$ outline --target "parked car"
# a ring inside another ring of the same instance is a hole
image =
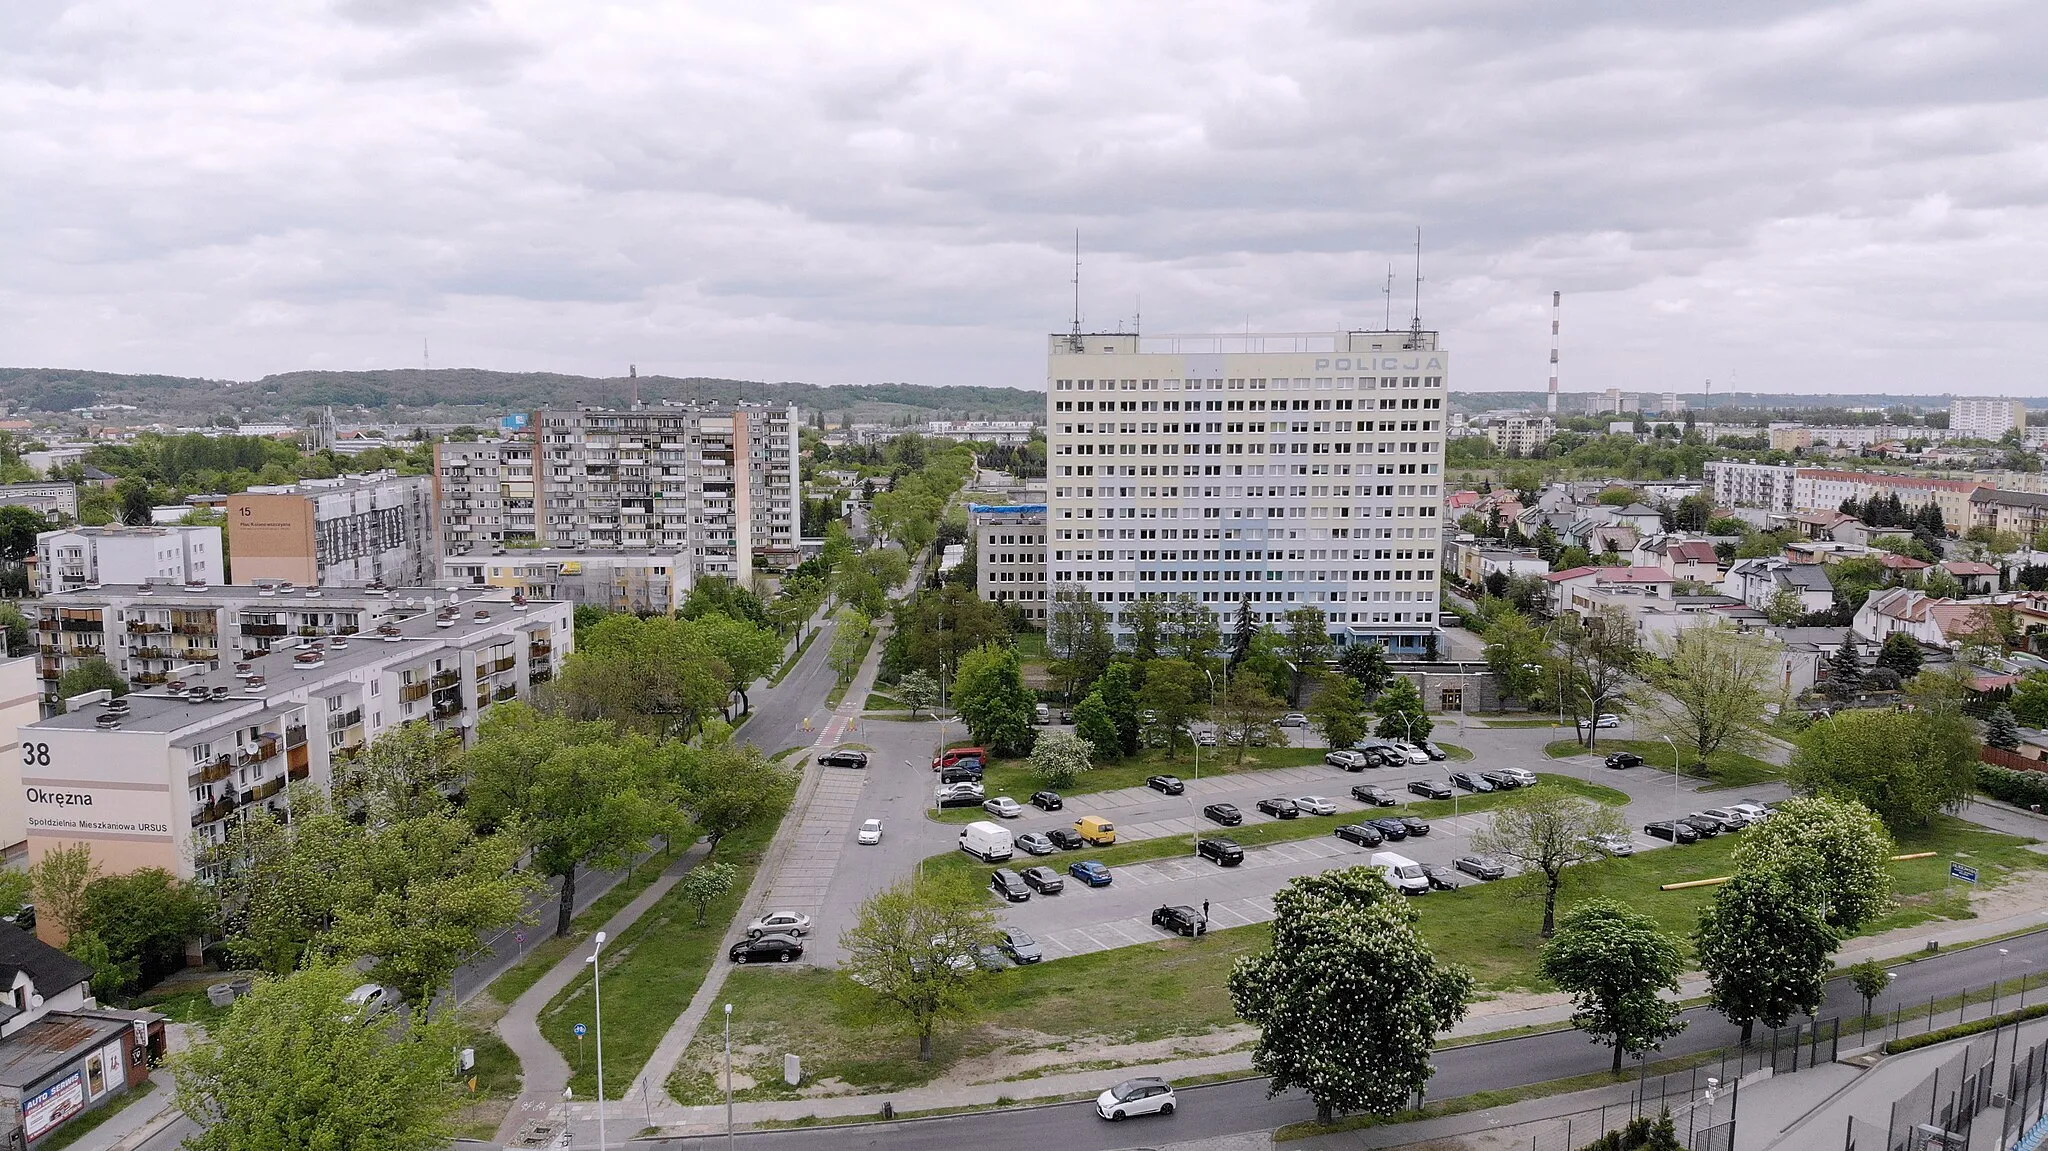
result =
[[[868,755],[864,751],[845,749],[834,749],[820,754],[816,761],[819,765],[830,767],[865,768],[868,764]]]
[[[1611,769],[1628,769],[1640,766],[1645,762],[1640,755],[1630,752],[1617,752],[1606,757],[1605,766]]]
[[[1377,829],[1388,841],[1397,841],[1404,840],[1409,833],[1404,822],[1398,818],[1387,817],[1371,820],[1369,825]]]
[[[939,780],[942,785],[969,782],[978,784],[982,782],[984,777],[984,770],[979,761],[963,760],[940,770]]]
[[[1116,843],[1116,831],[1113,823],[1102,816],[1083,816],[1075,822],[1074,829],[1077,835],[1086,843],[1097,846],[1107,846]]]
[[[366,1022],[396,1008],[404,999],[403,993],[394,987],[377,983],[366,983],[354,988],[345,999],[352,1006],[348,1016],[355,1022]]]
[[[1409,783],[1407,789],[1410,793],[1430,799],[1446,800],[1453,798],[1453,791],[1449,784],[1430,780],[1416,780]]]
[[[1020,874],[1024,882],[1039,894],[1058,894],[1063,890],[1064,880],[1057,871],[1047,866],[1039,865],[1024,869]]]
[[[1731,810],[1736,811],[1750,818],[1752,823],[1762,822],[1768,819],[1772,814],[1770,809],[1764,805],[1750,800],[1745,800],[1728,805]]]
[[[1141,1077],[1124,1081],[1102,1093],[1096,1100],[1096,1109],[1100,1117],[1113,1121],[1120,1121],[1128,1117],[1151,1114],[1171,1115],[1175,1109],[1176,1103],[1171,1083],[1156,1077]]]
[[[1671,821],[1658,821],[1644,825],[1643,833],[1654,838],[1664,839],[1679,844],[1688,844],[1697,842],[1699,835],[1693,828],[1683,823],[1675,823]]]
[[[1185,793],[1186,785],[1179,777],[1171,775],[1160,774],[1148,777],[1145,782],[1147,787],[1167,795],[1179,796]]]
[[[1029,934],[1020,930],[1011,929],[1004,932],[999,945],[1012,960],[1020,965],[1035,963],[1043,960],[1044,954],[1041,945]]]
[[[1384,789],[1375,785],[1359,785],[1351,788],[1351,797],[1359,801],[1374,806],[1395,806],[1399,801]]]
[[[1495,790],[1494,785],[1477,773],[1466,771],[1452,772],[1449,777],[1450,783],[1459,788],[1476,793],[1489,793]]]
[[[857,835],[857,844],[862,845],[876,845],[882,841],[883,831],[883,822],[879,819],[868,819],[863,822]]]
[[[979,807],[985,798],[983,786],[979,783],[968,782],[943,785],[935,791],[935,805],[940,808],[971,807]]]
[[[1724,830],[1723,825],[1717,820],[1698,814],[1690,814],[1679,818],[1678,822],[1693,829],[1701,839],[1715,838]]]
[[[1028,854],[1036,856],[1053,854],[1058,849],[1050,836],[1043,832],[1027,832],[1015,837],[1014,846]]]
[[[1487,773],[1487,778],[1491,779],[1495,776],[1499,776],[1509,778],[1515,781],[1516,786],[1523,787],[1535,786],[1540,780],[1536,773],[1522,768],[1508,767]]]
[[[1326,754],[1323,761],[1328,765],[1354,772],[1365,769],[1369,764],[1367,756],[1362,752],[1346,750],[1335,750]]]
[[[1004,970],[1014,965],[1006,953],[997,945],[992,943],[976,946],[973,957],[975,965],[983,971],[994,972]]]
[[[1337,815],[1338,808],[1332,801],[1324,797],[1308,795],[1295,797],[1293,801],[1298,810],[1306,814],[1321,816]]]
[[[1504,791],[1513,790],[1526,786],[1518,776],[1506,771],[1495,770],[1481,773],[1480,778],[1491,784],[1496,791]]]
[[[991,873],[989,886],[994,893],[1008,902],[1025,902],[1031,898],[1031,889],[1017,872],[1007,868],[999,868]]]
[[[982,806],[984,811],[1000,818],[1013,819],[1021,817],[1024,808],[1012,798],[1005,795],[986,800]]]
[[[1448,753],[1433,742],[1425,740],[1418,745],[1431,761],[1442,761],[1448,759]]]
[[[1431,863],[1422,865],[1424,874],[1430,888],[1436,890],[1455,891],[1461,886],[1456,879],[1456,872],[1449,866]]]
[[[1255,806],[1258,811],[1278,819],[1285,820],[1297,818],[1300,813],[1299,808],[1292,799],[1281,797],[1268,797],[1258,801]]]
[[[1748,827],[1752,821],[1745,815],[1728,808],[1716,808],[1694,813],[1694,815],[1713,819],[1722,825],[1724,831],[1739,831]]]
[[[1296,712],[1288,712],[1277,721],[1277,725],[1281,727],[1299,727],[1306,728],[1311,725],[1308,718],[1304,713]]]
[[[1599,729],[1610,729],[1618,727],[1620,722],[1620,717],[1612,713],[1600,713],[1593,722],[1592,726]],[[1588,721],[1582,717],[1576,725],[1583,730],[1588,726]]]
[[[1056,847],[1063,851],[1078,850],[1086,846],[1086,842],[1075,830],[1068,828],[1054,828],[1042,833]]]
[[[791,912],[773,912],[755,919],[748,925],[747,934],[751,936],[770,934],[782,934],[800,937],[808,933],[811,925],[810,917],[806,914]]]
[[[1215,748],[1218,744],[1218,735],[1213,729],[1198,729],[1193,734],[1194,742],[1202,747]]]
[[[1456,869],[1482,880],[1495,880],[1503,878],[1505,874],[1504,866],[1490,857],[1479,855],[1464,855],[1455,859],[1452,864]]]
[[[1367,749],[1365,753],[1376,758],[1380,766],[1397,768],[1408,766],[1409,762],[1405,752],[1399,748],[1391,745],[1380,745]]]
[[[1233,840],[1221,837],[1211,837],[1198,840],[1197,851],[1199,856],[1213,861],[1223,867],[1232,867],[1243,863],[1244,853],[1242,847]]]
[[[1633,843],[1627,836],[1613,833],[1605,833],[1587,838],[1585,842],[1597,850],[1609,856],[1618,857],[1632,856],[1635,851]]]
[[[791,962],[803,953],[804,943],[794,936],[770,934],[741,940],[730,948],[728,954],[731,961],[741,964],[772,959],[779,962]]]
[[[1203,816],[1223,826],[1235,826],[1242,823],[1242,812],[1232,803],[1214,803],[1206,806],[1202,809]]]
[[[1034,722],[1041,725],[1052,723],[1052,711],[1048,704],[1040,703],[1035,705],[1034,714]]]
[[[1414,765],[1427,764],[1430,760],[1428,754],[1416,745],[1404,742],[1395,745],[1396,750],[1405,758],[1407,763]]]
[[[1336,828],[1333,833],[1336,838],[1362,847],[1373,848],[1380,846],[1385,840],[1384,834],[1371,824],[1345,824]]]
[[[1151,916],[1151,925],[1163,927],[1176,934],[1192,938],[1206,933],[1208,923],[1195,908],[1187,905],[1166,905],[1155,909]]]
[[[1090,887],[1108,886],[1112,881],[1111,871],[1098,861],[1078,861],[1068,867],[1068,874]]]
[[[932,767],[936,771],[960,761],[971,759],[977,764],[985,762],[987,758],[987,751],[980,747],[957,747],[947,749],[934,759]]]
[[[1399,819],[1409,835],[1417,837],[1429,835],[1432,826],[1423,819],[1413,816],[1404,816]]]
[[[1028,801],[1034,806],[1044,811],[1057,811],[1063,809],[1063,799],[1058,793],[1048,790],[1041,790],[1033,793]]]

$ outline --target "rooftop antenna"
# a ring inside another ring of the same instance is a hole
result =
[[[1133,336],[1141,336],[1142,306],[1142,300],[1141,295],[1134,295]]]
[[[629,378],[632,382],[632,406],[634,410],[639,410],[642,406],[641,397],[637,377],[637,364],[629,364]]]
[[[1547,412],[1554,417],[1558,410],[1558,383],[1559,341],[1561,310],[1561,291],[1553,290],[1552,338],[1549,358],[1550,368],[1548,383]]]
[[[1411,321],[1409,348],[1416,348],[1420,346],[1422,329],[1422,322],[1420,316],[1420,291],[1423,280],[1422,269],[1422,229],[1418,225],[1415,249],[1415,261],[1414,290],[1415,308]]]
[[[1391,293],[1394,280],[1394,267],[1389,263],[1383,288],[1383,295],[1385,299],[1385,316],[1382,331],[1391,331]]]
[[[428,341],[424,336],[422,343],[423,365],[423,370],[431,371],[431,364]]]
[[[1077,227],[1075,232],[1074,249],[1074,263],[1072,280],[1073,296],[1072,316],[1069,342],[1071,350],[1078,352],[1082,351],[1084,346],[1081,329],[1080,304],[1080,233]]]

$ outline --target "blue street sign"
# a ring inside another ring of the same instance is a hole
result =
[[[1952,863],[1948,872],[1952,878],[1961,880],[1967,883],[1976,884],[1979,878],[1979,871],[1975,868],[1962,865],[1958,863]]]
[[[581,1039],[586,1033],[586,1025],[579,1023],[574,1026],[574,1034]]]

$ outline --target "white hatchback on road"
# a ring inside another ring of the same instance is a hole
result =
[[[883,822],[879,819],[867,819],[860,827],[857,838],[858,845],[876,845],[882,841],[883,829]]]
[[[1098,1096],[1096,1109],[1101,1117],[1113,1121],[1119,1121],[1132,1116],[1152,1114],[1169,1115],[1176,1110],[1176,1101],[1172,1086],[1168,1081],[1155,1077],[1141,1077],[1124,1081]]]

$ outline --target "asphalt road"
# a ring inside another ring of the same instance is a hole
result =
[[[981,1151],[1043,1151],[1108,1151],[1267,1130],[1313,1118],[1314,1107],[1297,1091],[1268,1099],[1265,1080],[1255,1079],[1180,1090],[1178,1114],[1113,1124],[1098,1119],[1089,1103],[970,1114],[881,1125],[772,1130],[740,1134],[739,1141],[753,1151],[817,1151],[822,1148],[888,1147],[894,1151],[950,1151],[965,1146]],[[1575,1032],[1555,1032],[1448,1050],[1439,1055],[1430,1095],[1448,1097],[1545,1081],[1607,1069],[1612,1053]],[[1893,991],[1876,1002],[1879,1010],[1989,983],[2001,975],[1998,948],[1980,946],[1898,967]],[[1664,1046],[1664,1057],[1708,1050],[1735,1042],[1740,1032],[1715,1012],[1699,1008],[1683,1014],[1689,1028]],[[2038,971],[2048,964],[2048,930],[2004,941],[2006,974],[2014,974],[2021,959]],[[1845,980],[1837,980],[1819,1017],[1848,1016],[1860,1012],[1861,1002]],[[672,1147],[711,1146],[716,1136],[647,1141]],[[1103,1073],[1104,1088],[1119,1078],[1114,1072]],[[1361,1021],[1361,1036],[1369,1035],[1369,1021]]]

